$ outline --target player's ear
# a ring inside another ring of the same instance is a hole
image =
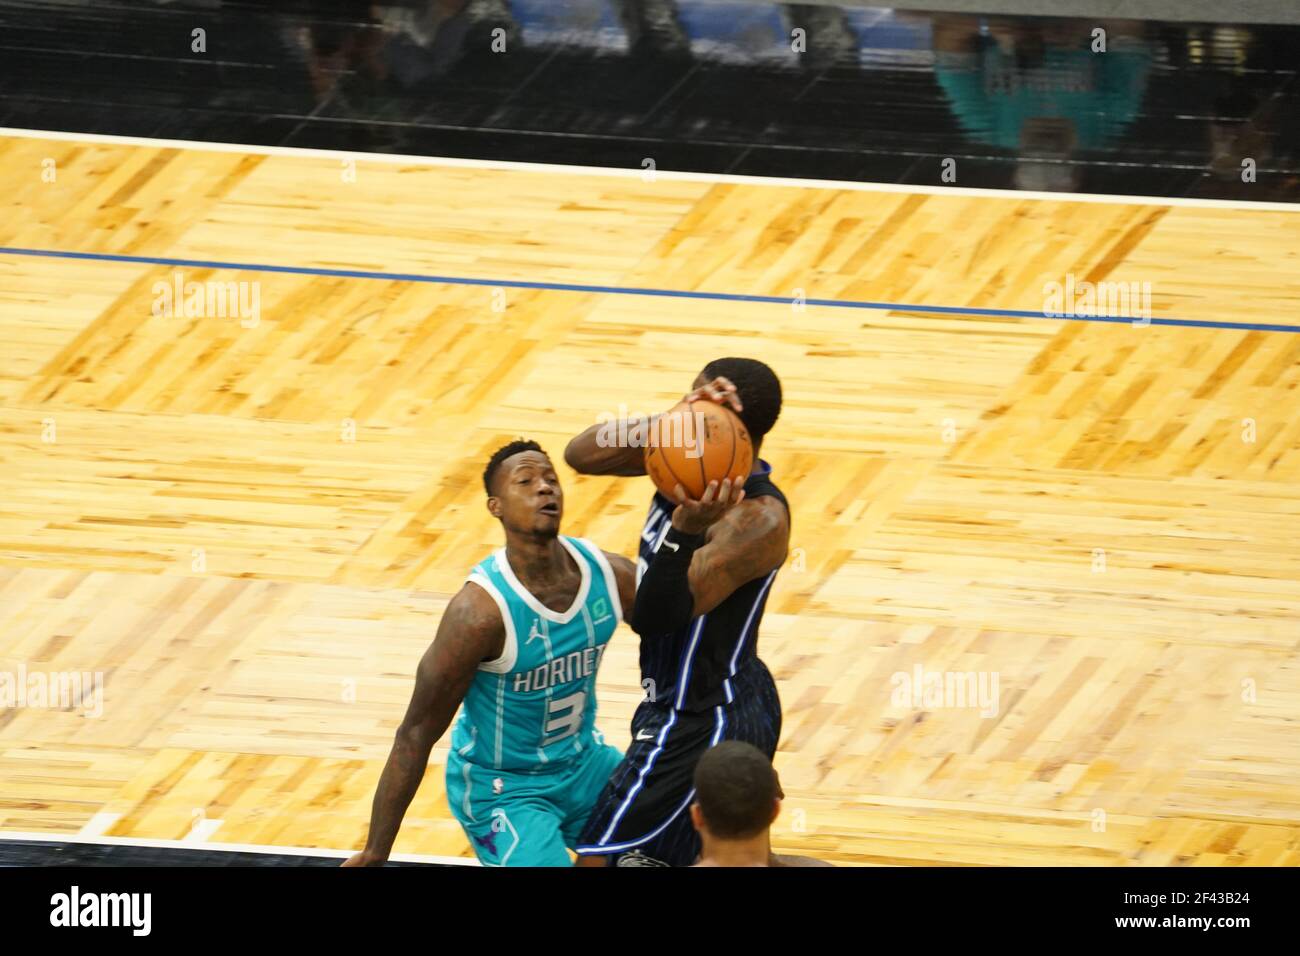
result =
[[[487,498],[487,509],[492,516],[498,519],[502,518],[502,505],[500,499],[494,495]]]
[[[779,797],[774,800],[772,814],[769,825],[774,824],[781,812],[782,801]]]
[[[692,822],[697,831],[703,831],[703,817],[700,806],[697,802],[691,804],[690,811]]]

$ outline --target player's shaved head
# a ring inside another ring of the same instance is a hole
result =
[[[738,741],[725,741],[706,751],[697,763],[694,775],[697,802],[705,826],[712,835],[721,839],[747,839],[765,831],[773,821],[776,802],[781,796],[777,775],[770,760],[753,745]]]
[[[709,361],[696,380],[697,387],[717,377],[728,378],[735,386],[743,408],[739,415],[755,442],[759,442],[776,423],[782,407],[782,389],[779,379],[771,368],[763,362],[749,358],[727,357]]]
[[[513,441],[497,450],[490,459],[483,473],[483,480],[488,497],[493,496],[493,480],[500,467],[506,460],[515,455],[527,451],[534,451],[546,456],[544,451],[536,441],[520,439]]]

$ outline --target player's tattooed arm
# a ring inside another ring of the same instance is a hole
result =
[[[636,566],[632,561],[622,555],[604,552],[613,570],[618,588],[618,595],[624,619],[630,618],[634,605],[636,590]]]
[[[645,449],[652,425],[660,415],[624,420],[611,420],[591,426],[570,441],[565,449],[565,462],[580,474],[629,477],[647,474],[644,459]],[[726,405],[738,413],[743,410],[735,385],[724,377],[718,377],[695,388],[684,397],[682,401],[711,401]]]
[[[789,540],[789,517],[784,505],[775,497],[766,496],[742,501],[727,511],[707,532],[705,545],[694,553],[689,569],[688,580],[694,600],[692,617],[709,613],[743,585],[780,567],[787,557]]]
[[[740,587],[780,566],[787,554],[789,533],[788,513],[778,500],[768,497],[745,501],[742,488],[734,497],[727,479],[719,487],[712,483],[698,502],[687,499],[681,487],[676,488],[680,504],[672,516],[672,525],[641,580],[630,625],[644,637],[674,632],[715,608]]]
[[[477,585],[466,584],[447,606],[434,640],[418,665],[414,691],[395,739],[373,801],[366,847],[343,865],[381,865],[388,857],[406,811],[423,778],[431,749],[447,728],[464,697],[481,662],[499,657],[504,646],[504,625],[494,600]]]
[[[631,436],[648,429],[653,419],[642,419],[623,421],[613,420],[591,426],[569,441],[564,456],[567,464],[580,474],[628,477],[646,475],[644,445],[620,441],[620,436]]]

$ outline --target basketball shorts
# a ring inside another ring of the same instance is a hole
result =
[[[770,757],[774,757],[781,730],[782,714],[776,687],[765,665],[757,659],[736,676],[734,701],[707,712],[685,712],[647,702],[639,705],[632,722],[632,743],[597,801],[575,850],[582,855],[610,855],[619,866],[621,857],[650,858],[672,866],[691,866],[699,856],[700,841],[687,810],[695,795],[693,780],[695,765],[705,750],[723,740],[739,740],[752,744]]]
[[[616,746],[596,742],[571,759],[529,772],[501,770],[470,763],[453,750],[447,763],[446,788],[450,810],[461,825],[479,861],[486,866],[571,866],[571,858],[566,848],[574,847],[596,800],[623,756]]]

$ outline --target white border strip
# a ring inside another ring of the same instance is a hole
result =
[[[103,835],[108,830],[123,816],[117,813],[99,812],[92,815],[89,821],[78,831],[77,836],[82,837],[95,837]]]
[[[210,842],[206,841],[154,839],[40,832],[29,832],[0,830],[0,842],[19,841],[129,846],[154,848],[276,854],[292,856],[314,856],[346,859],[358,851],[322,848]],[[391,861],[466,866],[481,866],[476,859],[456,857],[395,853],[390,856]]]
[[[0,127],[0,137],[95,143],[298,158],[329,158],[387,164],[594,176],[643,180],[644,170],[593,166],[581,166],[379,153],[363,153],[301,147],[265,146],[95,134],[73,133]],[[840,190],[863,192],[954,196],[980,198],[1202,208],[1246,209],[1300,214],[1300,204],[1281,202],[1028,191],[954,186],[945,187],[884,183],[717,174],[656,170],[655,178],[676,182],[720,183],[758,186]]]

